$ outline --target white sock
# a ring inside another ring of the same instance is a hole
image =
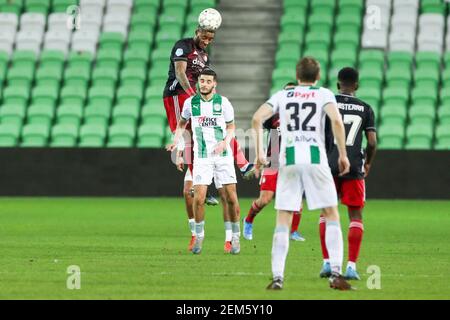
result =
[[[195,234],[195,219],[188,219],[189,225],[190,230],[192,235],[194,236]]]
[[[227,221],[223,224],[225,224],[225,240],[226,242],[230,242],[232,239],[232,223],[229,221]]]
[[[325,240],[327,249],[329,254],[330,265],[332,272],[336,272],[340,274],[341,272],[343,260],[343,238],[340,223],[336,221],[327,221],[326,224]]]
[[[289,228],[286,226],[277,226],[273,237],[272,256],[272,268],[273,278],[279,278],[283,279],[284,277],[285,262],[289,248]]]
[[[196,236],[200,238],[204,238],[204,226],[205,222],[203,221],[202,221],[198,223],[195,223],[195,228]]]
[[[347,264],[347,268],[349,267],[356,271],[356,263],[354,262],[348,261]]]
[[[233,222],[231,223],[232,231],[232,238],[235,239],[237,238],[238,240],[240,237],[240,223],[239,221],[237,222]]]

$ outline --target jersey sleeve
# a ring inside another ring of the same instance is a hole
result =
[[[227,98],[223,97],[222,108],[223,106],[223,113],[225,121],[227,124],[233,122],[234,120],[234,109],[231,103]]]
[[[375,120],[375,116],[373,110],[370,106],[368,106],[367,111],[367,118],[366,118],[364,130],[367,132],[368,131],[376,131]]]
[[[185,100],[183,107],[182,114],[181,112],[181,117],[186,121],[187,121],[191,118],[192,114],[191,109],[191,102],[192,98]]]
[[[322,107],[323,107],[329,103],[337,104],[336,98],[334,94],[331,90],[324,88],[322,88],[323,99],[323,103]]]
[[[177,61],[187,61],[188,59],[188,54],[190,53],[191,49],[188,44],[184,41],[178,41],[175,45],[172,51],[172,59],[174,62]]]
[[[278,92],[271,96],[267,102],[265,102],[273,108],[273,113],[275,113],[279,112],[279,108],[280,98],[282,91],[278,91]]]

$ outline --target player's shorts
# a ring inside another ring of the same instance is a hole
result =
[[[276,191],[278,173],[277,169],[266,168],[263,172],[262,176],[260,180],[260,191],[270,191],[275,193]]]
[[[191,173],[192,172],[188,169],[187,168],[184,180],[185,182],[189,181],[191,182],[193,181]],[[216,178],[215,180],[214,178],[214,181],[216,189],[221,189],[223,187],[222,184],[218,183]]]
[[[320,209],[330,207],[337,206],[338,201],[337,194],[332,175],[329,167],[325,165],[298,164],[296,165],[283,166],[279,168],[275,206],[276,210],[295,211],[300,211],[303,193],[305,193],[308,206],[310,210]]]
[[[341,200],[341,203],[347,206],[364,207],[365,201],[365,179],[343,179],[336,176],[334,179],[338,195]]]
[[[163,99],[166,112],[167,118],[171,131],[175,132],[177,124],[181,117],[182,109],[185,101],[191,96],[185,93],[180,94],[172,96],[164,97]],[[190,121],[187,126],[188,131],[190,128]]]
[[[237,183],[235,170],[234,165],[233,157],[213,157],[215,158],[201,159],[195,159],[193,170],[193,185],[211,185],[213,178],[216,185],[216,188],[220,188],[224,185]]]

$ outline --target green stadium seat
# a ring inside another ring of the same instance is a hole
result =
[[[382,82],[383,84],[383,79],[384,73],[382,69],[374,67],[364,67],[366,68],[361,68],[359,71],[359,82],[362,88],[366,87],[377,88],[381,88]]]
[[[306,9],[305,11],[301,11],[291,12],[285,13],[281,18],[280,25],[282,30],[285,31],[289,29],[302,30],[305,26],[305,20],[304,18],[306,14]]]
[[[367,88],[362,88],[356,91],[356,97],[367,103],[374,109],[375,115],[379,109],[380,104],[381,100],[381,93],[379,89],[375,88],[365,87]]]
[[[109,105],[105,105],[97,104],[95,105],[89,105],[85,108],[84,113],[84,120],[86,124],[96,124],[104,126],[107,126],[109,122],[111,115],[111,109],[112,109]]]
[[[395,88],[389,88],[389,87],[383,90],[383,100],[384,104],[397,105],[404,107],[407,105],[409,98],[408,92],[408,88],[399,88],[393,87]]]
[[[421,13],[438,13],[444,15],[446,10],[446,5],[443,1],[439,0],[422,0],[421,3]]]
[[[388,87],[392,88],[396,87],[397,88],[409,88],[411,83],[412,77],[412,73],[411,69],[404,69],[396,67],[392,67],[387,70],[386,77],[386,83]]]
[[[131,107],[139,107],[141,104],[143,97],[143,88],[142,86],[129,85],[125,86],[121,86],[117,92],[117,103],[123,105],[127,105]]]
[[[7,0],[0,0],[0,12],[11,13],[15,13],[16,15],[20,15],[23,9],[23,0],[13,0],[15,1]]]
[[[115,106],[113,110],[113,123],[116,124],[124,124],[131,125],[135,126],[139,118],[140,110],[140,106],[136,105],[118,104],[120,105]]]
[[[80,129],[80,136],[79,147],[103,147],[106,139],[107,131],[106,126],[101,124],[84,124]]]
[[[157,64],[164,63],[167,65],[168,65],[170,60],[171,48],[170,49],[167,45],[166,47],[156,48],[156,49],[152,51],[151,56],[152,64],[156,65]]]
[[[43,104],[48,105],[53,107],[55,106],[58,99],[59,87],[50,85],[51,86],[45,85],[41,86],[36,86],[32,91],[32,97],[31,99],[33,104]]]
[[[144,13],[149,11],[154,12],[152,11],[157,11],[160,7],[160,0],[135,0],[134,3],[134,12],[138,14]]]
[[[301,46],[303,42],[304,35],[303,31],[299,32],[282,32],[279,34],[278,41],[278,47],[288,44],[291,45],[296,45]]]
[[[25,10],[26,12],[39,13],[46,15],[49,13],[50,6],[51,4],[50,0],[25,0]]]
[[[404,126],[400,125],[393,125],[387,124],[385,125],[381,125],[378,131],[378,134],[380,138],[380,142],[379,147],[381,149],[403,149],[403,142],[405,133],[404,132]]]
[[[347,32],[337,32],[334,36],[334,46],[336,50],[346,50],[350,52],[354,52],[356,54],[359,44],[360,33],[355,32],[351,33]]]
[[[28,109],[28,123],[33,124],[41,124],[45,125],[50,126],[54,117],[55,113],[55,109],[53,105],[47,104],[32,104]]]
[[[145,124],[140,127],[138,133],[138,147],[143,147],[158,148],[163,146],[164,126],[156,126],[152,124]]]
[[[436,112],[434,107],[429,105],[412,105],[409,109],[409,115],[411,124],[433,124],[436,117]]]
[[[415,76],[415,86],[417,87],[421,87],[428,86],[435,87],[436,91],[438,86],[440,77],[440,70],[438,69],[423,67],[421,67],[416,69],[414,74]]]
[[[403,126],[405,125],[407,117],[407,110],[406,106],[399,105],[393,104],[395,105],[384,105],[381,109],[381,113],[380,111],[382,123],[383,124],[398,125]]]
[[[57,123],[60,124],[72,124],[78,126],[79,126],[83,117],[83,107],[78,105],[61,105],[57,110]]]
[[[154,29],[157,24],[157,10],[148,10],[147,12],[143,13],[136,13],[131,16],[130,26],[131,30],[135,30],[137,29],[142,30],[146,29],[150,31]]]
[[[73,86],[66,86],[62,88],[60,95],[61,102],[60,104],[83,106],[85,102],[87,95],[86,89],[85,87]]]
[[[63,74],[63,66],[58,66],[55,64],[52,64],[48,65],[41,65],[38,69],[36,73],[35,79],[38,86],[46,86],[59,87]]]
[[[146,53],[148,52],[143,52],[142,50],[131,48],[126,51],[124,55],[124,65],[125,69],[139,68],[143,69],[147,69],[147,67],[149,59],[149,54]]]
[[[442,77],[442,87],[450,90],[450,67],[449,67],[444,70],[443,71],[441,75]]]
[[[79,126],[74,124],[69,124],[58,124],[53,126],[51,136],[51,142],[50,147],[75,147],[77,143],[78,136]]]
[[[142,122],[145,123],[143,124],[153,122],[155,118],[156,119],[161,123],[165,123],[166,121],[166,112],[161,100],[159,103],[156,101],[149,100],[146,105],[143,106],[141,113]]]
[[[115,88],[112,86],[94,86],[89,89],[88,99],[89,97],[89,105],[92,106],[105,106],[109,108],[110,109],[114,100],[115,94]]]
[[[431,149],[431,145],[433,137],[433,125],[415,124],[417,125],[412,125],[408,126],[406,135],[407,139],[406,149]]]
[[[417,104],[428,105],[436,106],[437,100],[437,88],[433,87],[415,87],[412,91],[411,97],[412,101],[413,104]]]
[[[84,68],[70,66],[65,70],[64,75],[64,81],[66,86],[83,87],[87,87],[89,81],[91,76],[91,68],[89,67],[90,68],[82,67]]]
[[[344,67],[354,67],[356,66],[357,56],[357,52],[355,51],[349,51],[345,49],[337,49],[332,52],[331,57],[331,64],[332,68],[337,69],[338,69],[337,72]]]
[[[334,0],[314,0],[310,2],[311,10],[313,14],[330,14],[334,13],[336,5],[336,1]]]
[[[442,125],[450,125],[450,105],[443,105],[445,106],[441,106],[438,110],[438,115],[439,123]]]
[[[92,85],[96,87],[115,87],[118,80],[118,74],[117,69],[105,67],[96,67],[93,72],[92,75]]]
[[[146,88],[145,93],[145,99],[146,101],[149,99],[158,99],[161,101],[162,101],[163,89],[164,87],[157,85],[151,85],[150,87]]]
[[[96,67],[100,67],[111,68],[115,69],[118,68],[122,60],[122,50],[120,49],[100,49],[97,54],[96,65]]]
[[[14,51],[14,52],[11,59],[12,65],[15,67],[34,67],[37,60],[37,56],[36,53],[32,51],[22,50],[16,50],[18,51]]]
[[[364,2],[360,0],[339,0],[338,3],[338,7],[340,11],[344,11],[349,8],[357,8],[361,13],[362,15],[362,12],[361,12],[364,6]]]
[[[380,50],[372,49],[363,49],[365,50],[361,50],[359,57],[359,68],[362,69],[368,68],[369,69],[382,69],[384,65],[384,52]]]
[[[319,13],[313,13],[313,14],[309,16],[308,21],[309,32],[320,33],[321,33],[325,34],[330,36],[334,21],[334,17],[333,14]]]
[[[320,32],[308,32],[306,35],[306,39],[305,41],[307,50],[320,50],[329,51],[331,43],[331,39],[329,34],[324,33]]]
[[[162,30],[168,27],[175,26],[177,26],[180,31],[183,27],[185,23],[185,18],[186,16],[184,12],[177,12],[173,14],[164,14],[160,15],[159,20],[159,30]]]
[[[101,33],[99,40],[99,46],[100,50],[111,51],[121,51],[123,47],[123,45],[125,41],[124,35],[120,33],[110,32],[103,32],[105,33]]]
[[[450,90],[447,88],[442,88],[440,96],[440,100],[442,105],[450,105]]]
[[[25,117],[26,113],[26,106],[24,105],[8,104],[4,104],[0,109],[0,120],[2,124],[11,124],[19,126],[21,126]]]
[[[448,69],[450,66],[450,51],[448,51],[444,53],[443,60],[445,68]]]
[[[439,125],[436,129],[436,144],[435,148],[437,149],[441,149],[450,150],[450,124],[445,124],[443,125]]]
[[[28,88],[29,87],[21,86],[9,86],[4,89],[3,94],[4,104],[13,104],[22,106],[26,106],[30,97],[30,92]]]
[[[88,52],[71,52],[68,59],[68,65],[70,68],[81,69],[90,69],[94,58],[92,54]]]
[[[0,124],[0,147],[13,147],[17,146],[18,142],[20,136],[21,126],[16,124],[2,124],[4,123]]]
[[[32,82],[34,78],[35,71],[35,67],[33,66],[18,66],[20,67],[12,66],[8,71],[7,75],[7,79],[9,86],[25,86],[30,87]]]
[[[350,13],[345,12],[339,14],[336,19],[336,29],[338,33],[345,33],[349,31],[352,33],[357,33],[358,35],[362,25],[362,14],[356,15],[354,13],[350,12]]]
[[[131,147],[134,145],[134,141],[136,134],[136,127],[132,125],[122,124],[113,124],[109,129],[109,140],[107,146],[110,147]]]
[[[22,138],[21,147],[43,147],[47,145],[47,141],[50,133],[50,126],[43,124],[28,124],[23,127],[22,132]]]
[[[277,81],[280,82],[280,81],[284,83],[288,82],[293,78],[295,78],[295,69],[291,68],[287,69],[288,68],[277,68],[276,70],[275,68],[272,74],[272,82],[274,85]]]
[[[389,68],[396,67],[400,70],[401,69],[405,70],[406,69],[410,69],[412,65],[413,59],[413,54],[412,54],[408,52],[403,52],[399,51],[401,52],[389,52],[387,56]]]
[[[416,68],[422,68],[426,69],[428,68],[435,69],[439,69],[441,65],[441,56],[439,53],[431,52],[419,52],[421,51],[417,52],[415,57],[416,63]]]
[[[283,1],[282,2],[284,11],[289,11],[289,9],[293,10],[301,8],[305,8],[304,9],[308,8],[310,0],[285,0]]]
[[[146,69],[139,68],[124,68],[121,72],[120,77],[121,85],[130,87],[131,86],[135,86],[140,88],[143,87],[146,79]],[[161,68],[152,68],[150,72],[150,76],[152,80],[159,79],[167,79],[167,66],[161,66]],[[152,70],[165,70],[165,74],[158,77],[152,74]]]
[[[78,0],[53,0],[52,3],[52,11],[55,12],[61,12],[65,13],[66,12],[68,7],[74,5],[78,5]]]
[[[169,25],[164,28],[165,29],[160,29],[158,33],[156,35],[156,40],[157,46],[159,46],[164,43],[170,45],[168,44],[173,45],[174,43],[180,39],[182,32],[181,33],[182,30],[180,26],[174,25]]]

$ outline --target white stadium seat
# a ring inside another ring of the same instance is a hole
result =
[[[363,32],[362,41],[362,47],[365,48],[376,48],[383,49],[387,48],[388,40],[387,30],[366,30]]]
[[[0,13],[0,30],[2,31],[11,32],[15,32],[18,28],[19,21],[17,15],[13,13]]]
[[[74,33],[72,39],[72,50],[74,51],[78,51],[82,52],[86,51],[91,53],[94,54],[96,53],[97,45],[99,35],[98,33],[80,30],[79,30],[75,32]]]
[[[42,32],[45,30],[46,22],[46,17],[44,14],[38,13],[23,13],[20,19],[20,30],[23,31],[38,31]]]
[[[58,31],[60,30],[51,30],[46,33],[44,43],[44,49],[51,50],[57,50],[63,52],[67,55],[72,34],[70,31],[66,30]]]
[[[9,32],[10,31],[6,31],[2,30],[0,30],[0,51],[2,51],[8,53],[8,55],[11,55],[12,53],[16,34],[15,31]]]
[[[407,26],[409,27],[415,31],[417,24],[417,13],[414,15],[411,14],[407,15],[399,14],[395,14],[392,16],[391,23],[391,28],[394,29],[398,27],[404,28],[402,27]]]
[[[424,28],[429,29],[439,29],[444,30],[445,26],[445,23],[444,16],[440,14],[428,13],[430,14],[424,14],[420,15],[419,20],[419,27],[420,29]]]
[[[130,12],[133,5],[133,1],[131,0],[108,0],[107,5],[107,13],[115,13]]]
[[[81,30],[85,31],[89,31],[93,30],[97,32],[99,32],[102,24],[103,15],[102,14],[94,13],[82,12],[81,15]]]
[[[130,15],[122,14],[113,14],[109,13],[105,16],[103,24],[103,31],[106,32],[118,32],[122,34],[126,37],[128,32],[129,16]]]
[[[415,33],[408,32],[406,33],[401,32],[397,32],[395,33],[391,33],[389,39],[389,50],[392,51],[404,51],[412,53],[414,53],[415,49]]]
[[[399,7],[407,7],[414,8],[417,10],[419,7],[419,0],[394,0],[393,3],[394,10]]]
[[[51,30],[58,30],[56,31],[68,30],[67,26],[68,20],[71,17],[66,13],[53,13],[49,15],[48,22],[48,29]]]
[[[43,32],[37,30],[33,31],[24,30],[17,33],[16,40],[16,49],[19,50],[29,50],[34,52],[39,55],[43,37]]]
[[[81,12],[84,13],[101,14],[103,15],[105,5],[106,1],[104,0],[81,0],[80,3]]]

